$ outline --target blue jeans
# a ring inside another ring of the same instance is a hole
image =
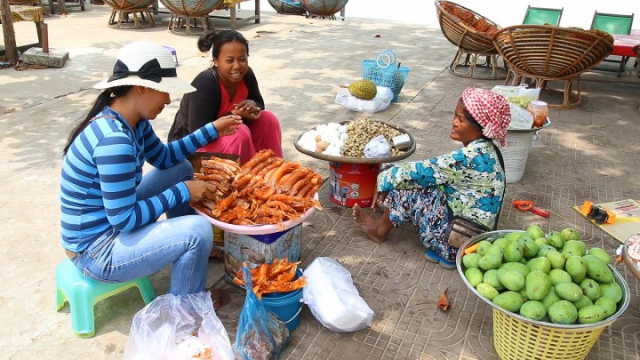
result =
[[[105,282],[123,282],[133,280],[157,272],[172,263],[170,294],[183,295],[204,291],[208,268],[208,257],[213,244],[213,233],[211,224],[204,218],[194,214],[193,209],[186,203],[167,212],[167,220],[154,222],[128,232],[109,231],[96,240],[84,251],[76,256],[73,261],[86,277]],[[154,169],[144,176],[136,191],[138,199],[146,198],[162,191],[179,182],[191,179],[193,175],[193,168],[187,160],[169,169]]]

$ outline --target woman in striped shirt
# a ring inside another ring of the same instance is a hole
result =
[[[123,47],[120,51],[111,77],[93,87],[104,90],[99,96],[85,119],[73,130],[65,147],[61,178],[61,239],[68,256],[84,276],[105,282],[124,282],[148,275],[172,264],[170,294],[183,295],[204,291],[213,236],[211,224],[205,219],[195,214],[189,203],[212,197],[216,189],[206,182],[193,180],[193,168],[186,159],[199,148],[221,136],[233,134],[242,122],[239,116],[229,115],[208,124],[181,139],[165,144],[160,141],[150,123],[170,102],[169,93],[186,93],[196,90],[178,78],[171,53],[159,45],[148,42],[137,42]],[[228,297],[228,293],[212,291],[216,307]],[[142,168],[146,161],[154,167],[142,177]],[[164,212],[168,220],[156,221]]]

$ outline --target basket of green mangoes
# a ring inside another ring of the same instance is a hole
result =
[[[571,228],[545,233],[539,226],[531,225],[526,231],[508,230],[493,231],[476,236],[463,245],[457,255],[457,268],[467,286],[483,300],[493,307],[493,331],[494,345],[501,359],[541,358],[546,359],[584,359],[602,331],[625,311],[629,304],[629,288],[622,276],[611,264],[611,256],[602,249],[596,247],[588,248],[576,230]]]

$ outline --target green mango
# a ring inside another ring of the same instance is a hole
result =
[[[612,299],[616,303],[621,302],[623,296],[622,289],[618,283],[614,282],[608,283],[599,284],[601,292],[602,297],[606,297]]]
[[[534,241],[536,245],[540,248],[543,246],[547,246],[548,244],[548,242],[546,238],[545,237],[541,237],[539,238],[535,238]]]
[[[591,324],[599,322],[605,318],[605,310],[601,306],[597,305],[591,305],[578,309],[578,322],[581,324]]]
[[[577,310],[574,305],[570,302],[566,300],[561,300],[556,302],[550,306],[547,312],[550,320],[554,323],[566,325],[572,324],[576,321],[578,314]]]
[[[552,286],[547,296],[541,301],[545,306],[547,310],[548,310],[551,305],[556,302],[562,300],[556,293],[554,287]]]
[[[488,249],[487,250],[485,256],[487,256],[495,254],[499,254],[501,258],[505,255],[504,254],[505,249],[501,246],[497,245],[493,245]]]
[[[469,269],[470,268],[478,268],[478,263],[480,259],[482,256],[474,252],[474,253],[467,254],[462,257],[462,261],[465,268]]]
[[[564,237],[559,234],[561,233],[554,231],[553,231],[548,234],[547,238],[549,245],[550,245],[557,249],[562,249],[565,243]]]
[[[552,285],[554,286],[560,283],[567,282],[572,282],[572,279],[570,275],[565,271],[561,269],[552,269],[549,273],[548,275]]]
[[[573,283],[558,283],[555,287],[556,294],[561,298],[573,302],[578,301],[583,295],[582,289],[577,284]]]
[[[526,265],[528,266],[531,271],[535,270],[539,270],[547,274],[549,273],[551,269],[551,265],[549,259],[545,257],[542,257],[538,258],[534,258],[529,260]]]
[[[492,243],[486,240],[481,240],[483,241],[478,242],[478,246],[476,251],[479,255],[483,256],[485,255],[487,250],[492,246]]]
[[[542,257],[546,256],[547,253],[552,252],[558,252],[553,246],[549,245],[544,245],[540,247],[537,255],[538,257]]]
[[[566,240],[563,248],[563,252],[568,249],[571,250],[576,250],[579,252],[580,256],[582,256],[586,255],[587,248],[585,243],[579,240]]]
[[[520,315],[527,318],[538,321],[542,320],[546,315],[547,311],[543,303],[533,300],[531,300],[526,302],[521,306],[520,311]]]
[[[505,249],[506,247],[510,242],[510,241],[503,237],[501,237],[493,241],[492,245],[495,246],[499,246]]]
[[[579,283],[585,278],[587,270],[586,264],[581,256],[571,256],[567,258],[565,265],[565,270],[572,278],[573,282]]]
[[[607,265],[595,256],[591,255],[582,256],[587,269],[587,275],[591,278],[596,280],[602,283],[612,283],[614,279],[613,274]]]
[[[592,255],[597,257],[598,258],[606,264],[610,264],[611,260],[611,256],[604,250],[600,248],[596,247],[595,247],[588,249],[588,255]]]
[[[526,286],[524,287],[518,291],[518,292],[523,298],[525,302],[528,300],[526,290]]]
[[[508,241],[518,241],[522,235],[526,234],[526,233],[522,231],[514,231],[516,232],[512,232],[504,236]]]
[[[464,272],[465,277],[473,287],[474,287],[483,281],[483,274],[481,270],[477,268],[469,268]]]
[[[504,251],[504,257],[505,261],[510,262],[514,262],[519,261],[522,259],[523,255],[524,247],[521,243],[517,242],[512,242],[507,245],[507,246]]]
[[[545,233],[544,232],[539,226],[535,225],[532,225],[527,228],[525,232],[533,239],[539,238],[543,238],[545,237]]]
[[[531,300],[543,300],[547,296],[550,291],[551,286],[551,282],[548,276],[544,273],[538,270],[534,270],[529,273],[526,278],[526,290],[527,298]]]
[[[499,281],[503,284],[506,289],[513,291],[518,291],[522,289],[525,285],[525,277],[518,271],[506,268],[502,268],[498,270],[498,277]]]
[[[506,291],[498,295],[493,299],[493,303],[502,308],[511,312],[518,313],[521,307],[524,303],[524,299],[518,292],[510,291]]]
[[[489,284],[485,283],[481,283],[476,286],[476,289],[481,295],[490,300],[493,300],[499,293],[494,287]]]
[[[527,236],[523,236],[517,241],[523,245],[523,257],[529,259],[534,257],[537,255],[539,248],[535,243],[535,241],[531,238]]]
[[[605,315],[604,319],[605,319],[611,316],[616,313],[617,309],[617,306],[615,302],[611,299],[607,297],[602,297],[595,301],[594,305],[596,305],[600,306],[604,309]]]
[[[546,253],[546,257],[550,260],[551,268],[556,269],[563,269],[565,265],[566,259],[566,257],[560,253],[556,251],[551,251]]]
[[[595,301],[599,298],[601,297],[601,290],[599,285],[596,281],[592,279],[586,278],[580,283],[580,287],[582,290],[584,295],[588,297],[590,300]]]
[[[581,240],[581,237],[577,230],[573,228],[566,228],[560,231],[560,235],[564,237],[565,242],[572,240]]]
[[[519,272],[524,276],[526,277],[526,276],[530,271],[530,270],[526,265],[519,262],[510,262],[502,264],[501,268],[506,268],[515,270]]]
[[[499,267],[502,262],[503,256],[503,255],[499,253],[495,253],[495,254],[486,255],[481,257],[478,263],[479,268],[486,271],[486,270],[495,269]]]
[[[586,296],[584,295],[580,298],[581,299],[573,303],[574,305],[578,310],[586,306],[593,305],[593,301]]]
[[[498,278],[498,270],[494,269],[490,269],[492,270],[489,270],[484,273],[483,282],[490,285],[496,289],[497,290],[502,290],[505,288],[504,287],[501,283]]]

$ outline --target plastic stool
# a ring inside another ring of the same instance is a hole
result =
[[[177,66],[179,65],[177,56],[177,52],[176,52],[175,48],[168,46],[162,46],[165,48],[171,52],[171,53],[174,57],[175,61],[175,65]]]
[[[95,332],[94,315],[94,305],[104,299],[122,292],[133,287],[138,287],[146,305],[155,298],[155,293],[149,278],[146,276],[132,281],[121,283],[106,283],[93,280],[86,277],[81,273],[69,259],[65,259],[56,269],[56,303],[58,311],[64,307],[65,302],[69,302],[72,324],[72,328],[76,336],[82,338],[86,338],[94,336]]]

